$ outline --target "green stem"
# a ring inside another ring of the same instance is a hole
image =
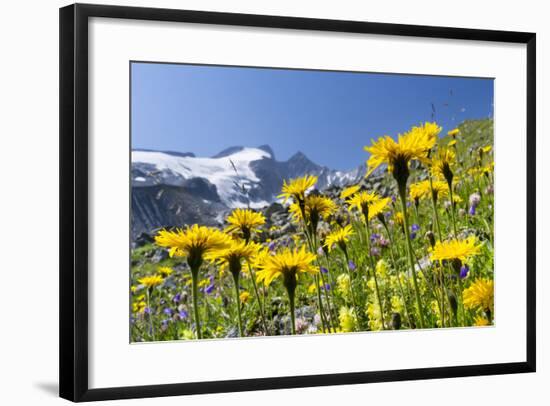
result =
[[[420,294],[417,280],[417,276],[414,268],[414,264],[413,251],[409,233],[409,224],[406,203],[406,184],[404,185],[399,185],[399,191],[402,205],[403,215],[405,226],[405,236],[407,244],[407,247],[409,262],[413,278],[413,282],[415,293],[417,307],[417,311],[419,316],[420,327],[423,328],[425,327],[423,311],[420,298]]]
[[[239,281],[239,276],[238,274],[234,274],[235,296],[237,309],[238,319],[238,325],[239,329],[240,337],[244,337],[244,332],[242,323],[241,308],[240,302]]]
[[[152,310],[150,304],[150,288],[148,288],[146,298],[147,296],[147,306],[149,311],[148,316],[149,321],[150,323],[150,327],[151,331],[152,341],[156,341],[155,338],[153,323],[152,316]]]
[[[384,307],[381,298],[379,288],[378,279],[376,273],[376,269],[372,255],[370,241],[370,231],[367,217],[365,219],[365,226],[367,234],[367,245],[368,255],[373,273],[375,284],[375,289],[378,302],[381,316],[382,326],[383,330],[386,330],[384,312]]]
[[[295,318],[295,298],[294,291],[288,290],[287,288],[287,292],[289,297],[290,310],[291,318],[291,331],[293,335],[296,335]]]
[[[437,210],[437,204],[436,199],[433,188],[433,183],[432,178],[433,177],[429,176],[430,187],[433,213],[434,221],[435,222],[438,234],[439,240],[442,241],[442,236],[440,224],[439,217]]]
[[[400,290],[401,295],[403,300],[404,306],[405,317],[409,320],[409,324],[412,329],[412,321],[411,316],[408,310],[408,301],[405,295],[404,291],[399,274],[397,263],[395,259],[393,238],[386,224],[383,223],[386,233],[388,234],[388,238],[390,243],[390,257],[392,261],[392,264],[395,270]]]
[[[269,332],[265,318],[265,309],[260,298],[259,292],[257,286],[255,278],[255,275],[250,264],[248,264],[248,268],[249,272],[252,282],[255,295],[259,308],[262,322],[264,330],[266,336],[269,335]]]
[[[194,270],[192,268],[192,297],[194,313],[195,324],[197,339],[202,339],[202,334],[200,321],[200,317],[198,303],[198,269]]]
[[[451,211],[453,227],[454,234],[454,238],[457,239],[458,237],[455,214],[455,204],[454,202],[452,185],[451,183],[448,184],[449,188],[451,204]]]

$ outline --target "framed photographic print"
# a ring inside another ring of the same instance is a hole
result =
[[[77,4],[60,9],[60,395],[69,400],[84,401],[528,372],[535,372],[535,36],[529,33],[192,11]]]

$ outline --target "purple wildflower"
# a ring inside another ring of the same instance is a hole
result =
[[[468,265],[463,265],[460,270],[460,278],[463,279],[467,277],[469,273],[469,269]]]
[[[173,315],[172,314],[172,309],[170,308],[165,308],[163,311],[163,313],[169,316]]]
[[[182,319],[186,319],[188,316],[188,312],[184,310],[182,310],[178,313],[181,320]]]
[[[323,267],[320,268],[321,273],[326,274],[329,272],[327,268]]]
[[[357,268],[356,267],[355,263],[351,260],[348,261],[348,266],[351,271],[353,271]]]
[[[276,243],[275,241],[271,241],[268,245],[268,249],[271,251],[274,251],[276,247]]]
[[[376,257],[380,256],[380,249],[377,247],[372,247],[371,250],[371,255]]]
[[[472,205],[471,205],[468,212],[470,214],[468,215],[474,216],[476,213],[476,206]]]
[[[182,294],[178,293],[174,296],[173,301],[175,303],[179,303],[181,300],[181,295]]]

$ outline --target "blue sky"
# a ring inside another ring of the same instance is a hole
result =
[[[431,120],[433,102],[436,121],[447,131],[466,119],[474,119],[492,116],[493,106],[493,79],[334,72],[142,63],[132,63],[132,148],[192,152],[199,156],[211,156],[228,147],[238,145],[248,146],[271,145],[278,160],[285,160],[298,151],[302,151],[314,162],[335,169],[352,169],[369,157],[362,147],[381,135],[394,135],[422,122]]]

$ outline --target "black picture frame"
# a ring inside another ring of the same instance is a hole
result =
[[[81,4],[75,4],[60,8],[60,262],[60,360],[59,388],[61,397],[75,402],[135,398],[304,387],[488,375],[535,372],[536,368],[536,79],[536,34],[532,33],[347,21],[261,15]],[[527,54],[526,78],[527,82],[527,206],[526,275],[527,287],[526,360],[522,362],[380,371],[300,376],[283,376],[266,378],[90,389],[88,382],[88,170],[88,22],[91,17],[160,21],[338,32],[513,43],[526,44]]]

